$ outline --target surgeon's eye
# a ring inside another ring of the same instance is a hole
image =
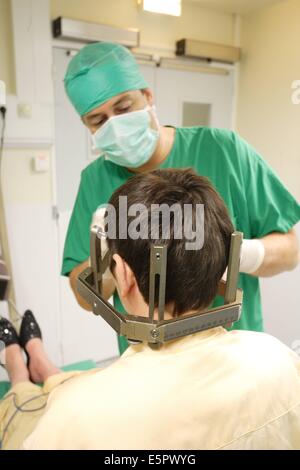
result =
[[[105,123],[106,119],[104,118],[100,120],[95,122],[91,125],[93,125],[93,127],[97,127],[101,126]]]
[[[130,100],[126,100],[118,105],[115,109],[116,112],[120,114],[122,113],[126,113],[126,112],[130,111],[130,110],[132,106],[132,101]]]
[[[116,111],[117,114],[123,114],[130,111],[131,107],[132,106],[128,106],[123,108],[118,108]]]

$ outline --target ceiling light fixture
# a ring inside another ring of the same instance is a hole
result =
[[[157,13],[175,16],[180,16],[181,14],[181,0],[138,0],[138,4],[142,6],[143,10],[148,12]]]

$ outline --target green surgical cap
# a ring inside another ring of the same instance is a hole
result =
[[[111,98],[119,94],[127,91],[147,88],[148,84],[140,72],[137,64],[132,54],[127,48],[113,43],[102,42],[90,44],[81,49],[71,61],[68,67],[64,80],[67,95],[77,111],[81,116],[86,114],[107,101]]]

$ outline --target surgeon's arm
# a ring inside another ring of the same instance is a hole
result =
[[[78,303],[82,308],[86,310],[91,311],[92,309],[91,305],[84,300],[79,294],[77,288],[77,280],[80,273],[89,266],[89,261],[87,260],[80,264],[73,269],[70,274],[69,277],[71,287]],[[115,284],[113,279],[114,278],[110,277],[103,280],[103,291],[102,295],[105,300],[108,300],[113,294],[115,290]]]
[[[293,270],[298,264],[300,260],[299,245],[296,234],[294,229],[293,229],[286,233],[279,233],[275,232],[267,235],[259,240],[264,244],[265,252],[263,261],[259,268],[251,274],[258,277],[269,277],[285,271]]]

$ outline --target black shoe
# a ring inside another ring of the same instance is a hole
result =
[[[16,331],[12,324],[6,319],[2,317],[0,319],[0,341],[4,342],[5,348],[13,344],[19,344],[19,339]],[[1,366],[4,367],[4,365],[0,363]]]
[[[26,349],[26,345],[28,341],[34,338],[38,338],[42,339],[42,334],[39,326],[33,314],[30,310],[26,310],[23,316],[19,335],[19,343],[25,351],[27,353]]]

